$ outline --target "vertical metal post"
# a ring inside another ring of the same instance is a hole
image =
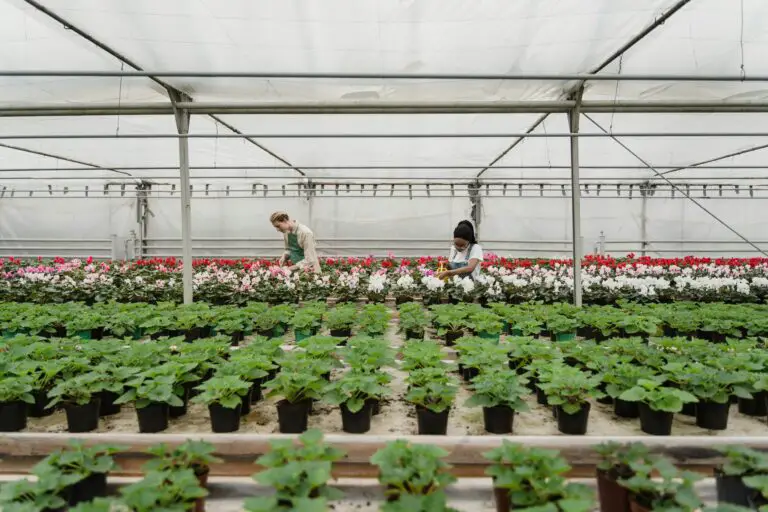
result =
[[[183,286],[183,298],[184,304],[191,304],[193,300],[193,289],[192,285],[193,267],[191,240],[191,198],[189,170],[189,139],[185,137],[178,137],[179,149],[179,159],[181,203],[182,245],[183,272],[182,276]],[[175,108],[176,102],[189,101],[189,98],[182,98],[183,95],[172,91],[168,91],[174,104],[174,112],[178,133],[183,136],[189,133],[190,114],[188,110]]]
[[[582,306],[582,285],[581,274],[583,250],[582,246],[580,201],[581,195],[579,173],[579,136],[570,136],[571,176],[571,199],[572,221],[573,267],[573,294],[574,306]],[[576,104],[574,108],[568,112],[569,127],[572,134],[578,133],[579,129],[580,109],[583,92],[583,87],[575,92],[574,97]]]
[[[647,254],[648,241],[647,224],[647,207],[648,197],[650,190],[650,182],[645,182],[640,186],[641,196],[641,217],[640,221],[641,235],[641,256],[646,256]]]

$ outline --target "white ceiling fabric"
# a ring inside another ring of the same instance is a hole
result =
[[[41,5],[148,71],[530,74],[588,73],[677,3],[671,0],[329,0],[38,0]],[[768,75],[768,4],[763,0],[694,0],[601,72],[633,74],[721,74],[746,75]],[[536,101],[561,99],[571,83],[552,81],[411,80],[164,78],[165,82],[189,94],[195,101],[307,103],[367,102]],[[509,147],[515,138],[262,139],[257,142],[294,165],[320,168],[307,171],[308,176],[354,178],[413,177],[471,178]],[[540,114],[410,114],[388,115],[358,114],[354,115],[221,115],[223,120],[245,133],[520,133],[532,126]],[[133,69],[21,0],[0,0],[0,70],[128,70]],[[179,165],[176,139],[39,140],[2,141],[50,156],[37,156],[0,146],[0,168],[75,167],[57,156],[105,167],[148,167],[129,171],[136,178],[174,175],[173,170],[151,169]],[[147,78],[64,78],[0,77],[0,107],[168,102],[164,88]],[[768,84],[757,82],[705,83],[591,82],[585,100],[768,100]],[[44,118],[0,117],[0,134],[174,134],[176,129],[172,116],[125,116]],[[766,131],[765,114],[589,114],[592,119],[617,133],[653,131]],[[762,138],[637,138],[621,140],[653,166],[683,166],[763,144]],[[490,169],[483,177],[565,178],[568,170],[538,168],[570,164],[567,138],[525,140],[497,162],[521,169]],[[285,166],[280,160],[244,139],[191,139],[191,166]],[[583,166],[643,166],[637,159],[609,138],[581,140]],[[216,175],[252,179],[283,172],[288,180],[300,176],[295,170],[192,170],[192,177]],[[190,133],[232,133],[206,116],[194,115]],[[650,170],[585,170],[585,177],[652,177]],[[565,115],[551,115],[534,133],[568,131]],[[759,163],[765,154],[756,152],[718,162],[728,165]],[[333,165],[402,166],[399,170],[333,170]],[[698,169],[675,173],[675,177],[719,175],[730,171]],[[417,170],[413,166],[477,166],[473,169],[443,171]],[[71,171],[76,174],[108,179],[119,173]],[[584,117],[580,123],[584,133],[599,131]],[[64,174],[44,172],[28,176],[47,178]],[[2,173],[0,177],[20,177],[25,173]]]

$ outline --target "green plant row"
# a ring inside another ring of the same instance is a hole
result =
[[[118,467],[112,457],[122,451],[122,447],[105,445],[88,446],[73,440],[68,448],[51,454],[36,465],[31,472],[37,480],[22,479],[0,485],[0,507],[7,512],[28,512],[66,508],[75,512],[147,512],[202,509],[207,495],[207,481],[211,466],[220,462],[214,455],[215,448],[209,443],[190,440],[175,448],[158,445],[147,451],[152,457],[144,466],[145,476],[137,482],[120,488],[118,496],[107,496],[107,475]],[[600,461],[597,467],[598,494],[603,510],[628,510],[630,500],[649,510],[687,512],[736,512],[752,510],[765,511],[768,497],[768,456],[764,453],[737,446],[722,449],[725,462],[717,471],[721,484],[727,477],[741,485],[741,491],[721,495],[717,507],[705,509],[693,486],[702,476],[675,468],[671,460],[652,454],[641,444],[604,443],[596,448]],[[252,477],[257,483],[274,489],[273,495],[246,499],[244,508],[247,512],[330,511],[333,502],[343,497],[341,492],[330,485],[332,465],[345,458],[345,453],[326,444],[320,431],[312,430],[294,439],[272,441],[269,451],[255,461],[263,469]],[[484,454],[489,464],[485,473],[492,478],[498,510],[519,510],[529,512],[587,512],[595,509],[594,493],[586,485],[568,482],[567,475],[571,468],[557,451],[528,447],[505,440],[502,445]],[[456,480],[445,458],[449,453],[437,446],[396,440],[375,452],[369,461],[379,469],[378,479],[387,498],[380,508],[386,512],[437,512],[453,510],[446,503],[445,490]],[[741,507],[740,500],[752,504],[755,508]]]

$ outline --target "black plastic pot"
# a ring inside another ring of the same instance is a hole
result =
[[[370,398],[366,400],[367,404],[369,404],[371,411],[372,416],[376,416],[380,413],[381,401],[380,399],[376,398]]]
[[[633,402],[622,400],[617,398],[614,402],[614,412],[616,416],[623,418],[627,418],[634,419],[639,417],[639,411],[638,402]]]
[[[223,433],[236,432],[240,428],[241,404],[234,408],[227,408],[219,404],[210,404],[208,408],[210,416],[212,432],[217,433]]]
[[[168,404],[160,403],[154,403],[142,408],[136,409],[140,433],[154,433],[163,431],[168,428],[169,418],[169,408]]]
[[[495,434],[508,434],[513,432],[514,410],[506,406],[500,406],[488,407],[483,407],[483,414],[485,430],[490,433]]]
[[[245,416],[251,413],[251,405],[252,401],[251,396],[252,391],[250,388],[247,393],[242,397],[240,412],[241,416]]]
[[[351,328],[346,328],[344,329],[334,329],[330,330],[330,336],[332,337],[345,338],[349,338],[351,335]]]
[[[346,404],[341,404],[340,406],[342,421],[342,428],[344,432],[354,434],[361,434],[370,431],[372,413],[370,402],[366,402],[359,411],[353,413],[347,408]]]
[[[448,408],[441,412],[437,413],[423,407],[417,406],[416,409],[418,432],[419,435],[447,435],[447,427],[450,408]]]
[[[467,382],[471,382],[474,378],[478,376],[480,372],[478,368],[470,368],[464,367],[462,372],[462,376],[465,381]]]
[[[537,404],[542,405],[547,405],[548,401],[546,393],[541,388],[537,387],[536,392],[536,394]]]
[[[556,406],[556,413],[559,431],[564,434],[575,435],[582,435],[586,434],[589,416],[589,412],[591,408],[591,404],[587,402],[584,403],[579,411],[573,414],[568,414],[563,411],[562,406]]]
[[[257,332],[258,335],[261,336],[268,338],[272,338],[276,337],[276,331],[275,327],[269,329],[259,330]]]
[[[766,398],[768,395],[765,391],[760,391],[753,394],[753,399],[746,399],[738,398],[738,409],[739,413],[749,416],[760,417],[765,417],[768,413],[768,407],[766,407]]]
[[[617,483],[616,479],[612,478],[608,472],[597,469],[597,485],[600,508],[601,512],[630,512],[629,499],[629,493],[627,489]]]
[[[182,400],[183,404],[182,406],[169,406],[169,417],[175,419],[183,416],[187,414],[188,408],[188,402],[192,392],[191,387],[184,385],[183,396],[178,397]],[[198,385],[197,381],[194,385]]]
[[[278,420],[280,433],[287,433],[292,434],[303,433],[307,428],[309,411],[311,403],[308,399],[294,404],[286,400],[282,400],[277,403]]]
[[[457,331],[447,331],[445,335],[446,346],[453,346],[456,340],[457,340],[463,336],[463,331],[459,330]]]
[[[640,403],[639,407],[641,430],[646,433],[652,435],[667,436],[671,435],[673,417],[673,413],[662,411],[654,411],[646,403]]]
[[[701,401],[697,404],[696,425],[702,428],[713,430],[723,430],[727,429],[729,412],[731,406],[730,402],[723,403],[719,403],[707,401]]]
[[[83,502],[89,502],[98,497],[103,497],[107,495],[107,474],[103,473],[94,473],[77,483],[71,486],[65,491],[68,496],[68,502],[71,507]]]
[[[406,329],[405,334],[406,339],[410,340],[411,339],[423,339],[425,334],[423,330],[407,330]]]
[[[697,403],[688,403],[684,404],[680,414],[684,415],[685,416],[694,417],[697,415],[696,411],[697,407]]]
[[[610,395],[606,395],[602,397],[595,400],[597,401],[597,402],[603,405],[612,405],[614,404],[614,400]]]
[[[250,394],[251,404],[255,404],[263,398],[262,389],[262,385],[265,379],[257,379],[253,381]]]
[[[28,405],[28,416],[34,418],[45,417],[49,416],[55,412],[55,408],[45,408],[49,401],[46,390],[37,390],[33,392],[33,397],[36,403]]]
[[[231,334],[231,341],[230,339],[231,346],[238,346],[244,339],[244,332],[242,331],[237,331],[232,333]]]
[[[13,402],[6,402],[0,403],[0,432],[16,432],[25,429],[27,425],[27,403],[20,401],[15,401]]]
[[[66,415],[69,433],[77,433],[90,432],[97,429],[98,425],[100,405],[100,398],[94,395],[90,403],[84,405],[70,404],[66,404],[64,407]]]
[[[99,415],[103,417],[112,415],[117,414],[121,411],[121,404],[114,404],[114,402],[120,395],[120,394],[107,391],[102,391],[100,395],[100,404]]]
[[[744,484],[741,476],[730,476],[723,474],[721,470],[715,469],[715,479],[718,503],[727,503],[749,507],[749,497],[753,491]]]

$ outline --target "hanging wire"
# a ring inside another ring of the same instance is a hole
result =
[[[119,80],[118,104],[118,110],[115,135],[119,137],[120,124],[121,118],[120,114],[120,110],[122,99],[123,76],[121,76]],[[124,71],[125,64],[124,61],[121,65],[121,71]]]
[[[218,144],[219,139],[218,134],[219,136],[219,123],[215,121],[214,120],[214,124],[217,137],[214,140],[214,153],[213,168],[216,169],[217,167]]]
[[[744,48],[744,0],[741,0],[740,3],[740,74],[743,81],[746,77],[745,65]]]
[[[616,81],[614,96],[614,104],[618,103],[618,92],[620,85],[621,81]],[[613,134],[614,119],[616,114],[615,110],[611,113],[611,117],[609,127],[609,132]],[[623,61],[624,53],[619,58],[618,75],[621,75],[623,65]]]

